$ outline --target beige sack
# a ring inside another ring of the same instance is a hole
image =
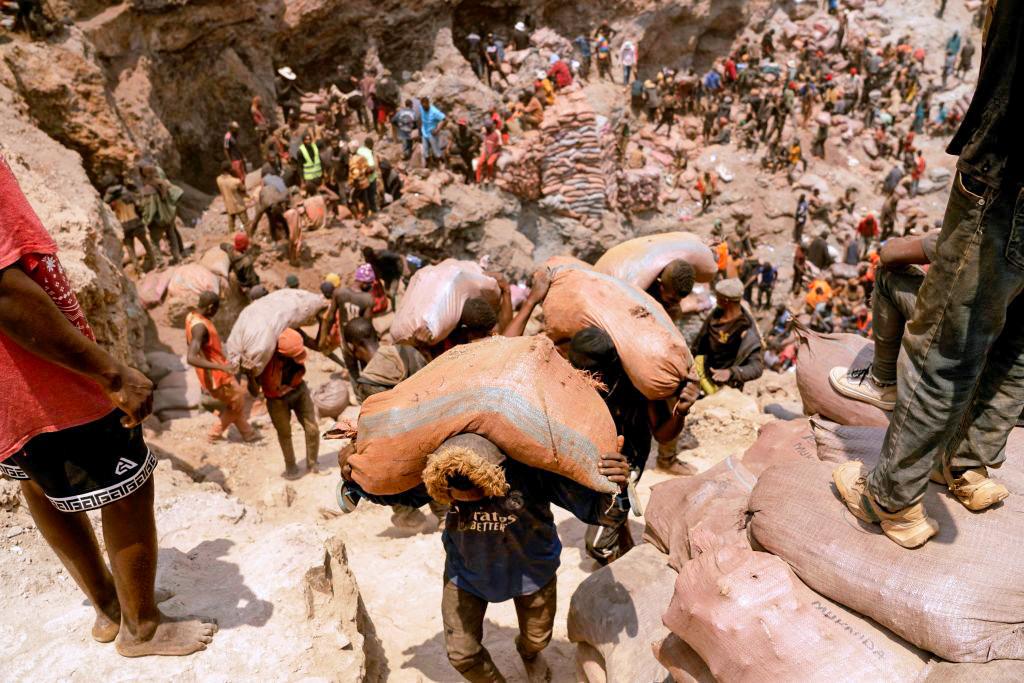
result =
[[[485,274],[479,265],[473,262],[447,259],[436,266],[426,266],[415,273],[411,279],[390,327],[392,338],[395,343],[419,343],[434,345],[446,339],[458,326],[466,300],[481,296],[496,307],[500,297],[500,290],[496,281]]]
[[[593,326],[602,329],[611,337],[626,373],[636,388],[651,401],[676,395],[692,364],[692,357],[684,339],[660,304],[641,290],[618,279],[597,272],[583,265],[563,261],[554,265],[549,262],[551,285],[543,304],[546,334],[557,344],[565,343],[584,328]]]
[[[718,270],[716,259],[712,251],[698,235],[686,232],[671,232],[636,238],[619,244],[608,250],[595,264],[595,270],[623,280],[645,290],[651,286],[669,263],[677,259],[690,263],[695,269],[697,282],[711,282]]]
[[[672,601],[664,616],[665,624],[700,655],[717,680],[737,683],[847,681],[912,682],[927,662],[927,656],[867,619],[824,598],[806,587],[780,558],[770,554],[723,544],[711,534],[698,533],[695,540],[699,555],[684,566],[678,575]]]
[[[816,461],[815,441],[810,422],[806,419],[784,420],[770,422],[759,429],[757,441],[743,454],[741,459],[744,466],[756,477],[769,467],[778,463],[805,460]]]
[[[869,404],[842,396],[833,389],[829,382],[829,371],[836,366],[862,368],[870,364],[873,357],[873,342],[866,338],[852,334],[820,334],[798,326],[799,345],[796,374],[798,388],[806,415],[820,415],[841,424],[865,426],[888,426],[889,414]]]
[[[771,468],[761,476],[750,498],[753,537],[767,550],[783,558],[811,588],[874,619],[907,640],[952,662],[983,662],[993,659],[1024,659],[1024,557],[1020,540],[1024,535],[1024,500],[1019,489],[1000,505],[982,513],[969,512],[941,486],[930,483],[923,504],[940,525],[939,534],[917,550],[905,550],[884,536],[878,526],[857,521],[837,498],[831,479],[834,463],[788,463]]]
[[[747,499],[757,479],[731,456],[706,471],[691,477],[675,478],[652,486],[649,502],[646,507],[644,539],[669,555],[669,564],[678,571],[694,556],[690,542],[691,534],[698,529],[707,530],[719,537],[723,543],[749,548],[746,527]]]
[[[589,575],[577,588],[571,599],[567,621],[568,638],[571,642],[589,645],[599,656],[598,665],[602,664],[608,683],[631,681],[647,683],[666,680],[668,673],[653,656],[652,645],[664,639],[668,632],[660,618],[672,595],[675,573],[667,564],[665,556],[650,544],[639,544],[621,558]],[[583,670],[594,668],[593,653],[584,648],[580,663]],[[601,679],[592,672],[588,672],[589,680]]]
[[[586,376],[568,365],[545,337],[493,338],[451,349],[389,391],[373,395],[362,404],[357,430],[356,453],[350,458],[354,480],[369,493],[383,495],[404,492],[420,484],[427,457],[451,436],[470,432],[485,437],[509,457],[534,467],[560,474],[597,491],[615,493],[619,488],[597,472],[599,455],[616,451],[617,441],[616,428],[604,402]]]

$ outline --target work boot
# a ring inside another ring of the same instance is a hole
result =
[[[831,369],[829,376],[829,381],[833,389],[838,393],[846,397],[873,405],[884,411],[891,411],[895,408],[897,390],[896,385],[879,385],[871,375],[870,367],[857,370],[851,370],[847,367],[839,366]]]
[[[868,491],[864,466],[860,461],[852,461],[838,466],[833,472],[833,480],[842,500],[853,515],[864,522],[880,524],[883,532],[888,538],[904,548],[915,548],[920,546],[937,533],[939,528],[935,520],[927,516],[924,506],[920,502],[895,512],[889,512],[876,502]]]
[[[933,468],[930,475],[932,481],[947,486],[950,492],[968,509],[972,511],[981,511],[1005,499],[1010,495],[1007,488],[996,480],[989,478],[986,467],[979,467],[955,472],[955,474],[944,468]]]

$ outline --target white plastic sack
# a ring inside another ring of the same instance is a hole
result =
[[[500,297],[500,290],[496,281],[485,274],[480,266],[474,262],[447,259],[436,266],[427,266],[414,274],[400,303],[391,327],[391,333],[395,343],[419,342],[432,345],[446,339],[457,327],[466,301],[480,296],[496,306]]]
[[[278,337],[287,328],[309,324],[319,311],[329,304],[321,295],[299,289],[281,289],[257,300],[242,310],[227,340],[226,351],[231,362],[247,370],[263,371],[276,349]]]

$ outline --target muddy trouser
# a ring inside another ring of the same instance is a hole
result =
[[[255,433],[245,414],[245,398],[242,390],[237,381],[233,378],[220,387],[209,392],[212,397],[224,405],[219,411],[218,422],[211,427],[209,435],[214,438],[219,438],[231,425],[235,425],[243,439],[250,439]]]
[[[149,263],[151,267],[155,267],[158,262],[157,256],[147,234],[147,232],[140,222],[136,220],[124,227],[124,237],[123,242],[132,263],[136,264],[135,245],[137,239],[142,245],[146,255],[146,259]]]
[[[242,212],[235,214],[228,214],[228,233],[235,233],[235,228],[236,220],[239,222],[242,230],[247,230],[250,218],[249,217],[248,209],[244,209]]]
[[[476,595],[461,589],[446,577],[441,606],[447,655],[450,663],[464,678],[472,683],[491,683],[505,680],[494,664],[486,648],[482,645],[484,617],[489,603]],[[513,598],[520,630],[515,642],[517,650],[524,659],[531,660],[548,645],[551,639],[557,604],[556,585],[557,577],[553,577],[546,586],[533,593]]]
[[[918,293],[924,280],[923,272],[911,269],[896,271],[878,268],[872,299],[872,324],[874,344],[874,358],[872,364],[872,376],[880,385],[895,385],[897,378],[897,362],[906,323],[913,315]]]
[[[306,461],[308,468],[317,464],[320,438],[315,413],[315,409],[307,384],[304,382],[281,398],[268,398],[266,402],[271,421],[275,429],[287,469],[293,469],[296,464],[291,432],[291,412],[297,417],[305,433]]]
[[[895,511],[919,501],[926,489],[930,470],[941,455],[953,468],[998,467],[1005,458],[1005,443],[1024,405],[1024,299],[1018,296],[1024,287],[1024,192],[1020,185],[1003,184],[999,189],[984,189],[981,194],[969,192],[958,173],[953,184],[933,262],[922,285],[913,315],[904,335],[898,361],[897,400],[878,464],[868,477],[868,488],[882,506]],[[979,185],[968,180],[968,187]]]

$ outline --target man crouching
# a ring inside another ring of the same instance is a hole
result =
[[[615,506],[613,495],[595,492],[564,477],[533,468],[505,456],[491,442],[475,434],[462,434],[449,439],[429,458],[423,474],[424,484],[404,494],[385,496],[366,495],[351,479],[351,469],[347,464],[348,448],[338,456],[348,491],[376,503],[422,506],[432,499],[450,504],[442,539],[446,552],[442,614],[448,660],[470,683],[505,681],[482,643],[484,617],[489,604],[514,600],[520,631],[515,643],[531,682],[551,681],[551,672],[539,653],[550,643],[556,609],[556,576],[562,548],[550,507],[552,503],[566,509],[586,524],[608,524],[610,518],[626,514]],[[621,453],[603,455],[598,466],[599,472],[617,485],[626,486],[629,466]]]

